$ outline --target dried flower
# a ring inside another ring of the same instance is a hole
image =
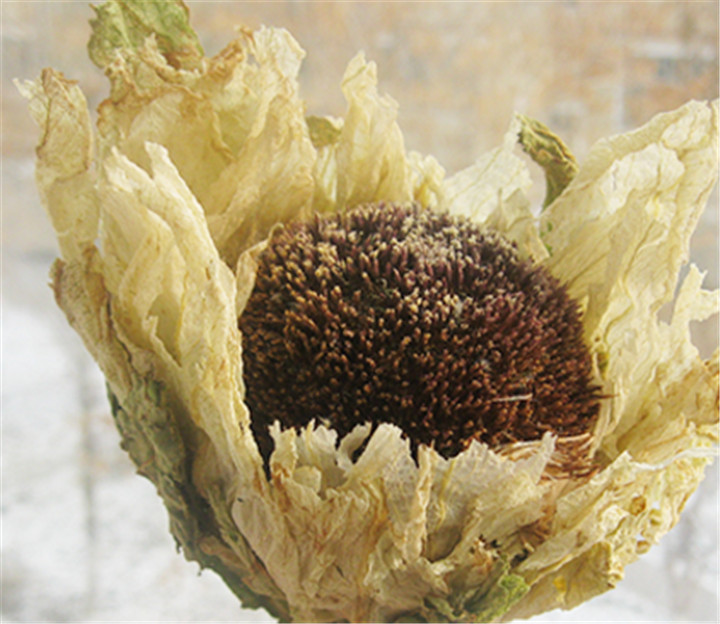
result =
[[[689,338],[689,323],[717,313],[717,295],[701,289],[701,272],[693,265],[674,296],[690,236],[717,176],[717,105],[694,102],[655,118],[639,130],[599,142],[581,166],[547,128],[517,115],[502,145],[449,179],[435,159],[405,151],[393,101],[376,93],[375,67],[359,56],[351,61],[341,86],[349,105],[344,119],[305,117],[296,79],[303,52],[285,30],[244,32],[217,56],[205,59],[181,3],[112,2],[99,6],[89,53],[111,81],[110,97],[99,106],[96,136],[81,90],[53,69],[20,86],[42,131],[37,167],[38,185],[62,250],[51,276],[57,301],[106,375],[112,408],[124,445],[141,472],[154,482],[170,513],[170,529],[187,557],[217,571],[247,607],[262,606],[281,619],[304,621],[484,621],[523,618],[557,607],[570,608],[616,585],[627,565],[677,522],[680,510],[701,479],[717,439],[718,357],[703,362]],[[514,152],[518,139],[549,178],[546,208],[534,217],[525,194],[530,182],[525,163]],[[674,300],[671,322],[659,321],[658,310]]]

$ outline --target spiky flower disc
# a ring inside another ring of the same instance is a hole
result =
[[[272,450],[267,427],[276,419],[286,426],[303,426],[312,420],[325,422],[343,436],[365,421],[394,423],[416,444],[424,443],[450,458],[476,439],[495,447],[515,441],[539,439],[547,431],[568,437],[589,431],[599,410],[577,306],[551,274],[527,260],[521,260],[512,246],[496,233],[482,230],[469,221],[413,207],[380,203],[277,230],[261,257],[254,290],[241,317],[248,402],[253,418],[253,427],[266,456]]]

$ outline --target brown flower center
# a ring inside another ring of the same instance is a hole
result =
[[[260,257],[255,288],[240,319],[248,404],[256,437],[265,458],[273,450],[267,427],[277,419],[285,426],[302,427],[314,419],[335,429],[341,437],[363,422],[396,424],[416,445],[430,445],[447,458],[455,455],[477,439],[495,448],[511,442],[539,439],[548,430],[567,437],[589,431],[598,414],[598,392],[591,380],[591,362],[583,340],[578,308],[557,280],[544,269],[518,257],[512,245],[495,233],[484,231],[468,221],[413,207],[378,203],[276,230]]]

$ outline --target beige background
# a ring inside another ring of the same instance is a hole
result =
[[[223,621],[262,618],[262,614],[240,611],[233,597],[210,572],[196,578],[196,567],[175,554],[162,508],[149,483],[133,475],[130,462],[118,447],[100,376],[51,300],[46,277],[56,246],[33,185],[33,150],[38,134],[11,80],[34,77],[48,64],[79,80],[94,108],[106,94],[106,79],[85,57],[91,13],[86,2],[0,2],[2,49],[2,245],[3,263],[2,612],[5,621],[77,621],[142,620]],[[545,122],[562,136],[581,161],[597,138],[637,126],[658,112],[674,108],[687,100],[718,98],[718,2],[552,2],[363,2],[190,2],[191,18],[209,55],[219,51],[241,22],[253,28],[263,23],[288,28],[308,53],[300,78],[309,113],[344,114],[339,84],[346,64],[359,49],[378,64],[380,88],[398,101],[407,148],[434,154],[451,173],[498,143],[515,109]],[[547,614],[546,620],[718,621],[717,462],[677,528],[643,559],[629,567],[621,587],[573,612]],[[692,258],[708,272],[706,285],[718,287],[718,200],[715,192],[693,241]],[[716,319],[693,329],[703,352],[708,355],[717,343]],[[541,173],[537,171],[537,202],[542,198]]]

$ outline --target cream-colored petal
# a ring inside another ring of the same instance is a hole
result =
[[[407,155],[410,172],[410,182],[412,190],[412,199],[425,208],[436,209],[443,203],[443,182],[445,175],[445,170],[433,156],[423,156],[417,152],[411,151]]]
[[[546,247],[540,237],[537,225],[537,218],[533,213],[529,202],[522,189],[518,188],[509,197],[498,202],[497,206],[488,214],[484,224],[488,228],[501,233],[509,240],[515,243],[519,255],[524,258],[529,258],[538,263],[544,261],[549,255]]]
[[[543,239],[553,253],[546,265],[567,285],[575,299],[587,302],[586,325],[589,336],[629,309],[632,292],[643,298],[643,306],[653,312],[672,298],[680,265],[686,261],[690,236],[717,178],[717,106],[692,102],[675,111],[659,115],[645,126],[627,134],[600,141],[594,148],[574,179],[561,195],[541,216]],[[620,302],[620,290],[629,291],[624,304]],[[617,306],[613,314],[607,312],[611,305]]]
[[[626,449],[642,461],[651,462],[663,461],[680,448],[689,448],[691,439],[698,443],[695,432],[698,425],[717,425],[717,356],[710,362],[702,361],[691,339],[689,322],[702,320],[718,312],[718,295],[701,289],[702,273],[693,264],[679,290],[670,324],[658,323],[653,330],[647,327],[644,335],[634,336],[635,340],[650,339],[654,348],[647,351],[646,359],[642,363],[610,362],[607,367],[621,379],[624,373],[627,384],[640,379],[641,391],[634,391],[628,386],[622,397],[623,412],[617,418],[617,425],[606,434],[603,444],[605,452],[612,453]],[[706,443],[710,443],[715,435],[708,431]],[[626,338],[624,348],[635,343]]]
[[[440,207],[455,215],[468,218],[502,234],[517,245],[518,252],[523,257],[528,257],[538,262],[543,260],[549,255],[538,234],[537,219],[533,213],[526,194],[531,185],[530,175],[525,163],[517,154],[517,145],[521,122],[517,115],[511,123],[501,145],[480,157],[473,165],[442,181],[438,194]]]
[[[97,229],[98,210],[94,187],[93,154],[93,134],[85,97],[77,84],[64,78],[63,74],[47,68],[38,80],[17,83],[19,90],[29,100],[30,112],[43,133],[37,148],[36,180],[41,197],[56,231],[62,257],[69,260],[78,258],[87,247],[93,243]]]
[[[554,450],[554,440],[550,436],[518,462],[498,456],[478,442],[450,461],[424,446],[418,450],[417,463],[411,458],[409,445],[395,426],[381,425],[374,431],[361,455],[353,463],[348,455],[358,442],[335,445],[335,434],[323,427],[308,426],[298,436],[291,430],[272,429],[276,447],[270,461],[273,489],[262,492],[243,490],[232,514],[240,529],[295,608],[296,619],[333,620],[349,616],[361,620],[385,621],[404,613],[423,613],[428,617],[438,617],[424,602],[428,594],[439,598],[438,608],[467,609],[484,583],[488,589],[504,579],[498,547],[507,547],[506,554],[522,550],[524,542],[515,540],[517,533],[543,519],[557,485],[541,478]],[[367,429],[356,432],[367,436]]]
[[[263,239],[273,224],[295,218],[309,207],[314,190],[312,176],[316,155],[304,120],[304,105],[298,95],[297,74],[304,52],[286,30],[265,28],[254,33],[244,32],[220,53],[192,70],[175,68],[161,52],[155,39],[151,37],[135,49],[122,51],[107,69],[113,86],[111,97],[100,105],[98,125],[101,141],[101,155],[107,156],[112,149],[117,149],[148,172],[150,165],[144,146],[147,141],[164,145],[180,174],[206,212],[215,243],[226,262],[233,265],[242,251]]]
[[[99,144],[101,157],[107,157],[113,149],[118,149],[134,162],[148,170],[149,162],[144,148],[145,142],[149,141],[164,145],[176,166],[197,197],[204,203],[208,200],[209,186],[232,161],[232,152],[222,135],[220,122],[213,91],[221,91],[229,81],[228,72],[213,75],[216,81],[206,86],[201,82],[202,73],[173,68],[161,53],[155,38],[149,38],[138,49],[119,54],[107,70],[112,86],[111,96],[100,104],[98,111]],[[240,64],[244,55],[237,49],[232,58],[224,58],[224,63]]]
[[[483,224],[492,212],[518,192],[525,193],[531,185],[530,175],[524,161],[516,155],[518,133],[520,129],[520,121],[515,117],[504,137],[502,145],[481,156],[474,164],[446,179],[443,184],[443,201],[441,206],[452,214],[463,216]]]
[[[670,353],[677,353],[679,337],[671,337],[656,317],[661,306],[672,300],[680,267],[687,259],[689,239],[717,177],[717,106],[693,102],[675,111],[661,115],[639,130],[600,142],[567,189],[541,216],[543,239],[553,252],[546,264],[555,275],[567,283],[571,294],[584,304],[586,335],[600,373],[606,380],[612,408],[598,430],[601,436],[611,435],[616,426],[626,430],[642,418],[653,401],[662,406],[662,380],[658,378],[658,367],[676,366],[673,376],[682,377],[703,366],[695,354],[688,358],[691,345],[686,336],[683,357],[672,359]],[[615,457],[625,446],[615,446],[619,439],[617,435],[605,442],[606,451]],[[682,418],[682,414],[668,414],[661,408],[664,418]]]
[[[208,215],[208,223],[224,259],[232,266],[242,252],[266,238],[273,225],[293,220],[309,214],[314,188],[312,175],[315,159],[315,151],[310,141],[301,111],[293,111],[294,103],[279,96],[270,102],[265,116],[257,119],[258,125],[253,134],[249,137],[234,163],[224,171],[214,188],[214,205],[222,210]],[[219,198],[227,190],[232,190],[232,195],[226,203]]]
[[[146,372],[163,379],[182,402],[190,417],[213,441],[220,458],[247,472],[258,460],[250,456],[237,459],[241,450],[246,448],[249,435],[247,410],[241,400],[242,381],[240,336],[235,321],[235,281],[231,270],[222,262],[212,241],[201,208],[171,162],[165,149],[153,144],[146,144],[151,166],[150,175],[117,152],[105,162],[105,179],[99,188],[102,210],[102,228],[103,252],[108,256],[105,274],[118,329],[129,350],[148,350],[157,357],[163,369]]]
[[[261,29],[250,38],[249,54],[258,61],[256,66],[248,61],[240,66],[224,96],[223,107],[243,117],[247,127],[243,142],[239,142],[232,164],[225,169],[212,186],[206,208],[211,231],[222,257],[233,266],[241,253],[265,238],[274,224],[293,220],[309,213],[314,192],[313,173],[317,156],[311,141],[304,115],[304,105],[298,95],[297,74],[304,52],[285,30]]]
[[[608,467],[590,481],[558,499],[550,536],[516,570],[532,584],[532,589],[524,600],[506,614],[503,621],[529,617],[554,608],[570,609],[589,599],[614,587],[622,579],[624,566],[632,562],[677,523],[682,508],[703,477],[705,467],[713,459],[713,453],[700,450],[691,450],[678,453],[666,462],[653,465],[633,461],[627,453],[620,456]],[[695,446],[690,438],[688,446]]]
[[[349,64],[343,78],[342,89],[348,104],[341,132],[336,145],[335,153],[337,176],[336,204],[340,207],[349,207],[377,200],[394,201],[407,201],[411,196],[409,173],[402,134],[396,122],[397,104],[387,96],[379,95],[377,89],[377,70],[375,64],[366,62],[363,55],[359,54]]]
[[[717,312],[717,297],[701,289],[702,276],[692,266],[676,298],[671,324],[658,321],[659,306],[671,300],[680,266],[686,260],[689,237],[716,178],[717,108],[694,102],[678,110],[658,117],[640,130],[599,143],[568,188],[541,216],[543,239],[553,253],[545,265],[568,284],[572,294],[586,305],[585,325],[599,374],[606,380],[607,396],[598,429],[599,457],[611,463],[586,484],[579,483],[558,498],[550,536],[517,569],[533,586],[527,597],[505,616],[509,619],[529,616],[555,607],[570,608],[616,585],[624,568],[677,522],[681,508],[697,486],[712,455],[706,450],[717,438],[718,365],[701,361],[690,339],[688,323]]]

